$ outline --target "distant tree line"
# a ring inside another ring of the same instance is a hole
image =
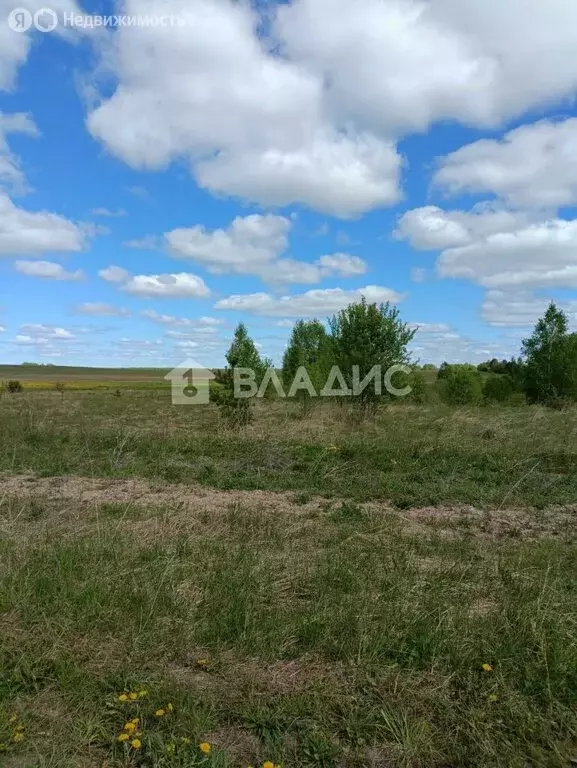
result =
[[[475,366],[465,364],[453,365],[443,362],[438,371],[437,377],[445,400],[454,404],[477,403],[484,400],[489,401],[505,402],[520,396],[527,402],[558,406],[577,400],[577,333],[569,333],[567,315],[552,302],[542,318],[538,320],[532,335],[523,341],[520,357],[509,360],[492,359]]]

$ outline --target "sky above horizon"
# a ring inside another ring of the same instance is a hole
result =
[[[244,321],[262,353],[278,364],[296,318],[325,319],[359,297],[397,304],[404,320],[419,329],[411,346],[414,360],[438,363],[514,356],[551,299],[558,303],[577,327],[577,5],[575,0],[298,0],[284,2],[229,0],[133,0],[77,4],[72,0],[0,0],[0,362],[111,366],[173,366],[190,357],[208,366],[221,366],[237,322]],[[94,23],[95,16],[126,15],[116,27]]]

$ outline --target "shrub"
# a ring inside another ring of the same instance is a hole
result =
[[[515,386],[513,381],[509,376],[499,375],[490,375],[486,380],[483,387],[483,396],[486,401],[490,401],[502,403],[508,401],[515,391]]]
[[[7,382],[6,388],[8,392],[13,393],[19,393],[23,391],[23,387],[22,383],[18,380],[11,380]]]
[[[473,405],[481,402],[483,394],[482,382],[480,374],[473,366],[467,365],[453,365],[449,366],[440,388],[440,393],[443,400],[447,403],[453,405]]]
[[[408,378],[408,384],[411,388],[411,393],[409,394],[409,398],[413,403],[423,404],[429,401],[430,397],[430,387],[427,383],[427,380],[421,371],[413,370]]]

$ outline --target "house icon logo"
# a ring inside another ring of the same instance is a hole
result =
[[[171,381],[171,403],[177,405],[204,405],[210,402],[209,384],[215,377],[212,371],[193,359],[187,359],[169,372],[163,379]]]

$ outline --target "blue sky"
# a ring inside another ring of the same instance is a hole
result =
[[[478,0],[439,0],[430,4],[404,0],[309,0],[251,5],[223,0],[128,0],[121,6],[60,0],[52,5],[59,25],[51,32],[12,30],[4,17],[0,26],[0,361],[106,365],[173,365],[190,356],[208,365],[220,365],[236,324],[243,319],[264,354],[278,362],[296,317],[325,318],[358,297],[397,303],[405,320],[420,327],[412,347],[421,363],[511,356],[552,297],[577,319],[577,62],[577,7],[572,0],[512,0],[506,5]],[[95,27],[88,14],[141,15],[139,26]],[[43,4],[28,0],[18,6],[34,14]]]

